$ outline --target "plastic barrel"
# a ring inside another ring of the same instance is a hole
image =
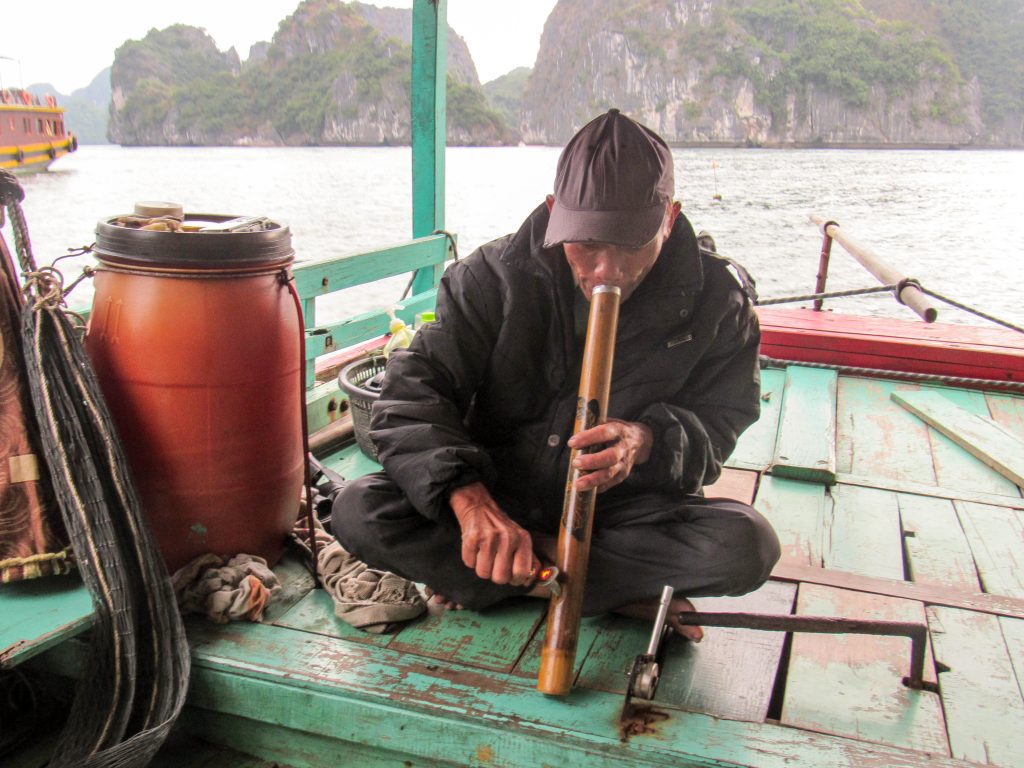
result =
[[[85,344],[126,451],[144,510],[171,573],[202,553],[260,555],[272,564],[279,559],[297,514],[304,473],[300,405],[300,321],[288,287],[282,279],[293,260],[289,228],[271,221],[263,232],[159,232],[123,227],[111,219],[99,222],[95,250],[99,263]],[[184,221],[224,222],[231,216],[190,215]]]

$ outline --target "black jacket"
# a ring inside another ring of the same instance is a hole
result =
[[[542,242],[549,215],[541,204],[515,234],[492,241],[449,268],[439,284],[436,321],[423,326],[409,348],[391,354],[381,397],[373,408],[371,435],[385,470],[422,514],[435,520],[446,508],[451,489],[479,480],[504,497],[512,496],[556,525],[563,499],[570,450],[565,446],[573,428],[586,319],[586,305],[560,247],[544,250]],[[645,490],[680,496],[699,492],[702,486],[715,480],[741,432],[759,415],[758,323],[750,302],[723,259],[699,251],[691,224],[681,215],[653,268],[631,297],[621,305],[608,416],[648,424],[656,435],[650,461],[635,468],[628,480],[598,497],[597,516],[604,498]]]

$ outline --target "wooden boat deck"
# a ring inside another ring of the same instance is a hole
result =
[[[783,557],[772,580],[752,596],[695,600],[701,610],[789,613],[928,622],[927,690],[913,691],[901,683],[910,663],[909,639],[852,635],[813,635],[712,628],[699,646],[673,639],[648,731],[623,738],[620,716],[629,660],[646,647],[650,625],[612,615],[585,620],[578,655],[576,689],[564,700],[545,697],[534,689],[545,605],[525,598],[482,613],[454,612],[424,617],[389,635],[365,634],[335,618],[326,593],[310,590],[310,578],[294,558],[277,568],[286,588],[261,624],[220,626],[189,619],[194,665],[191,695],[179,731],[279,763],[305,767],[333,764],[338,757],[358,765],[607,765],[882,766],[1023,765],[1024,753],[1024,500],[1019,487],[893,399],[936,392],[960,414],[979,414],[1000,425],[1008,441],[1024,439],[1024,397],[855,377],[801,367],[763,370],[762,419],[743,436],[723,478],[707,492],[751,501],[772,520],[783,543]],[[67,642],[27,664],[72,673],[82,647]],[[328,464],[351,478],[376,466],[351,446],[329,457]]]

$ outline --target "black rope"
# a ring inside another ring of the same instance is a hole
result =
[[[0,205],[6,206],[14,229],[18,258],[27,277],[27,300],[22,315],[22,338],[31,397],[55,494],[95,611],[90,656],[84,666],[67,722],[49,766],[53,768],[143,768],[163,744],[185,701],[191,657],[165,565],[142,514],[124,453],[88,357],[64,310],[61,273],[51,267],[36,269],[26,225],[19,203],[23,196],[12,175],[0,170]]]
[[[816,293],[762,300],[757,301],[757,306],[767,306],[788,303],[793,303],[820,299],[848,297],[853,296],[883,293],[893,291],[896,285],[885,285],[874,287],[830,292]]]
[[[774,358],[762,354],[759,359],[762,366],[778,367],[797,366],[836,371],[843,374],[850,375],[939,383],[978,389],[995,389],[1015,391],[1024,391],[1024,382],[960,377],[937,374],[916,373],[883,369]]]
[[[918,289],[930,296],[957,308],[975,315],[989,321],[1020,333],[1024,333],[1024,327],[1019,326],[1009,322],[988,314],[930,290],[922,286],[918,285]]]

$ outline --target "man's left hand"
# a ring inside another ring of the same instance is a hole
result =
[[[646,424],[610,419],[606,423],[579,433],[568,441],[569,447],[574,449],[601,448],[591,453],[577,453],[573,466],[585,472],[576,482],[576,490],[583,491],[595,488],[600,493],[624,481],[629,475],[635,465],[643,464],[648,460],[653,444],[653,432]]]

